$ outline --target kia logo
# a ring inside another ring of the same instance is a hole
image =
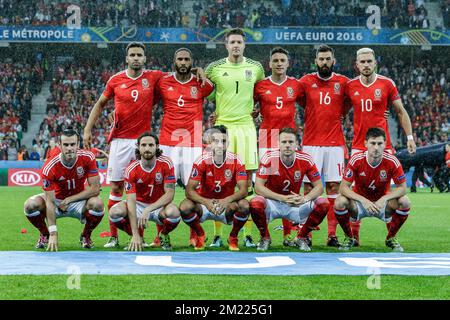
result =
[[[40,177],[38,173],[31,171],[18,171],[20,172],[15,172],[11,177],[11,181],[18,185],[25,186],[29,186],[38,184],[40,181]]]

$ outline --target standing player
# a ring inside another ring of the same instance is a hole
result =
[[[354,112],[354,137],[352,143],[352,155],[365,149],[364,141],[366,133],[369,127],[378,127],[383,129],[386,134],[386,151],[392,154],[396,153],[391,144],[391,140],[389,134],[387,117],[385,115],[388,111],[388,107],[391,103],[397,115],[401,126],[407,136],[407,148],[410,153],[415,153],[416,149],[416,145],[414,141],[410,119],[402,103],[395,84],[390,78],[377,74],[375,71],[377,65],[374,51],[369,48],[360,48],[356,54],[356,65],[360,75],[347,83],[346,90],[346,94],[351,100]],[[359,221],[352,226],[354,235],[357,241],[357,246],[359,243]]]
[[[216,110],[213,116],[216,120],[216,125],[225,125],[228,130],[230,144],[229,145],[229,151],[238,155],[243,161],[248,172],[248,185],[251,192],[252,180],[252,174],[258,167],[258,158],[256,129],[251,115],[254,107],[253,95],[255,83],[260,80],[264,79],[264,70],[261,64],[244,56],[245,42],[245,33],[240,29],[236,28],[228,31],[225,37],[226,48],[228,52],[228,57],[211,63],[205,70],[207,76],[215,85],[215,90],[209,99],[215,99]],[[212,246],[221,246],[220,231],[220,224],[215,224],[215,236]],[[250,229],[244,230],[246,234],[245,242],[247,246],[254,247],[255,245],[251,237]]]
[[[258,105],[255,114],[260,113],[262,117],[262,121],[259,131],[259,155],[260,159],[264,156],[267,151],[275,150],[279,148],[279,130],[285,127],[296,129],[295,118],[296,108],[295,104],[299,94],[299,83],[295,78],[287,76],[287,70],[289,66],[289,55],[288,51],[280,47],[275,47],[270,54],[270,65],[272,72],[270,76],[256,84],[254,92],[254,98]],[[290,221],[286,219],[282,219],[283,225],[283,244],[288,246],[293,244],[290,237],[291,227]]]
[[[143,244],[142,240],[144,229],[150,220],[161,226],[161,233],[159,237],[162,250],[171,250],[169,233],[176,228],[181,218],[178,208],[172,202],[174,198],[175,190],[175,181],[173,163],[169,157],[164,156],[159,148],[159,139],[155,134],[147,132],[139,137],[137,141],[136,158],[125,170],[125,179],[126,201],[123,201],[113,206],[110,211],[110,220],[120,229],[132,236],[131,242],[126,249],[133,251],[141,251]]]
[[[329,209],[329,202],[320,196],[323,192],[323,187],[320,179],[320,175],[311,157],[307,154],[297,150],[298,146],[296,130],[289,128],[284,128],[280,130],[279,141],[279,150],[267,152],[262,158],[255,184],[255,190],[258,195],[250,201],[250,210],[252,217],[260,232],[261,240],[258,245],[258,250],[268,250],[271,241],[267,225],[267,221],[279,218],[285,218],[293,222],[304,225],[300,230],[294,242],[301,251],[310,251],[308,233],[315,229],[324,219]],[[312,190],[305,196],[299,195],[304,175],[308,176],[313,186]]]
[[[99,196],[100,190],[100,181],[96,161],[92,153],[88,151],[79,149],[79,135],[73,128],[69,127],[62,131],[60,139],[61,153],[48,160],[44,165],[41,172],[44,193],[33,196],[26,200],[24,207],[26,217],[40,232],[40,237],[35,248],[43,248],[48,245],[47,251],[58,251],[58,233],[56,225],[56,219],[64,217],[71,217],[80,220],[85,226],[80,238],[82,248],[89,249],[93,247],[91,236],[92,232],[100,222],[103,216],[103,203]],[[88,186],[84,186],[87,179]],[[48,228],[45,222],[47,218]]]
[[[192,52],[186,48],[179,48],[174,55],[174,64],[175,72],[165,76],[160,79],[156,87],[157,95],[162,98],[164,115],[160,132],[160,147],[164,154],[173,160],[174,165],[175,179],[180,179],[185,187],[188,182],[193,163],[202,153],[202,139],[201,135],[203,126],[203,101],[215,89],[209,79],[202,88],[191,72],[193,61]],[[158,235],[150,246],[159,246]],[[161,227],[157,223],[157,233],[161,232]]]
[[[191,72],[193,61],[192,54],[190,50],[186,48],[180,48],[175,52],[173,61],[176,72],[165,76],[160,79],[157,85],[157,94],[162,98],[164,115],[162,121],[160,133],[160,139],[161,149],[165,155],[169,157],[173,160],[176,179],[180,178],[184,186],[188,182],[194,160],[198,158],[202,153],[203,105],[204,99],[211,94],[214,88],[212,82],[208,81],[202,88]]]
[[[126,47],[126,61],[128,65],[127,69],[116,74],[108,80],[105,90],[94,106],[84,129],[84,147],[89,149],[92,137],[91,132],[103,109],[109,100],[114,98],[115,109],[113,118],[114,122],[108,141],[110,145],[110,154],[107,172],[107,181],[111,182],[111,189],[108,204],[108,209],[122,200],[124,172],[128,164],[135,159],[135,148],[136,138],[143,133],[151,130],[152,108],[154,104],[154,94],[156,82],[166,73],[156,70],[147,70],[143,68],[146,61],[145,47],[142,43],[132,42]],[[118,235],[116,226],[110,222],[111,237],[105,247],[118,247]],[[204,79],[203,71],[198,67],[197,76]]]
[[[365,144],[367,151],[353,155],[348,163],[343,180],[339,188],[340,195],[335,202],[334,209],[338,220],[346,235],[342,249],[347,250],[354,246],[356,241],[350,225],[350,218],[358,221],[366,217],[376,217],[388,224],[388,232],[385,244],[394,250],[402,253],[403,249],[395,235],[408,217],[410,209],[410,201],[406,195],[406,179],[401,165],[396,157],[385,151],[387,138],[384,130],[377,128],[369,128],[366,133]],[[397,186],[394,190],[390,191],[391,178]],[[354,188],[350,187],[354,182]]]
[[[155,84],[163,76],[163,72],[156,70],[145,70],[144,65],[146,61],[145,47],[142,43],[132,42],[126,47],[126,57],[127,69],[116,74],[109,79],[106,85],[105,90],[92,109],[84,130],[84,147],[89,149],[91,141],[91,132],[103,109],[110,99],[114,99],[114,121],[108,141],[110,145],[110,154],[107,172],[107,181],[111,183],[111,189],[108,204],[108,211],[115,204],[122,200],[124,170],[130,162],[135,159],[135,147],[136,139],[143,133],[151,130],[152,109]],[[111,237],[105,247],[115,247],[119,246],[117,228],[110,220]]]
[[[299,80],[300,86],[301,104],[305,110],[304,123],[305,127],[301,150],[311,155],[326,184],[326,192],[330,205],[330,210],[327,215],[328,229],[327,246],[339,247],[339,243],[336,234],[337,221],[333,211],[333,204],[338,195],[339,184],[342,179],[346,148],[342,125],[343,120],[349,105],[345,100],[344,94],[346,82],[350,79],[342,75],[332,72],[335,63],[334,50],[325,44],[317,48],[315,62],[318,72],[305,75]],[[305,189],[306,193],[312,188],[306,176],[305,181]]]
[[[195,250],[204,250],[205,234],[200,223],[209,220],[219,221],[225,224],[232,224],[232,229],[228,241],[230,250],[235,251],[239,250],[238,245],[238,233],[248,219],[249,213],[249,203],[245,198],[248,192],[246,167],[235,153],[227,152],[228,142],[227,129],[223,125],[212,127],[210,148],[211,152],[203,154],[193,165],[191,176],[186,187],[186,199],[181,202],[180,209],[183,221],[193,229],[197,236]],[[237,185],[238,191],[234,191]]]

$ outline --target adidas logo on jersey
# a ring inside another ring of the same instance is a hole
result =
[[[265,93],[268,95],[272,94],[271,93],[270,89],[269,91],[268,89]]]
[[[312,88],[317,88],[318,87],[316,83],[315,82],[312,86]]]
[[[59,181],[60,181],[67,179],[63,176],[62,175],[59,179]]]
[[[365,172],[363,172],[359,175],[362,176],[366,176]]]
[[[354,94],[354,96],[359,96],[360,95],[358,91],[357,90]]]
[[[166,90],[169,91],[174,91],[173,87],[170,87]]]
[[[144,182],[140,179],[136,182],[138,183],[142,183]]]
[[[208,172],[207,175],[208,176],[213,176],[213,173],[212,172]]]
[[[227,72],[226,72],[222,75],[225,76],[229,76]]]
[[[127,88],[126,84],[123,84],[119,87],[123,89]]]

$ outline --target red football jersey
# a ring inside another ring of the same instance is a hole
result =
[[[450,167],[450,151],[446,153],[445,158],[446,164],[449,169]]]
[[[304,76],[299,80],[300,86],[300,105],[305,108],[304,131],[302,145],[313,146],[340,146],[345,145],[342,123],[345,112],[346,102],[348,106],[349,102],[345,97],[345,86],[349,79],[343,75],[332,73],[331,77],[325,80],[316,73],[311,73]]]
[[[273,82],[270,76],[257,83],[254,90],[254,100],[259,103],[261,116],[263,120],[260,126],[259,135],[259,148],[278,148],[278,138],[277,131],[285,127],[296,129],[295,118],[296,107],[295,105],[299,92],[299,83],[294,77],[288,77],[280,84]]]
[[[155,202],[164,195],[164,184],[169,183],[176,183],[173,164],[170,158],[165,156],[161,156],[156,159],[154,167],[149,171],[144,170],[139,160],[135,160],[129,164],[125,171],[125,189],[127,194],[136,194],[136,199],[137,201],[149,204]]]
[[[217,166],[213,161],[213,153],[206,153],[201,156],[194,162],[190,178],[200,182],[200,187],[197,191],[201,196],[210,199],[222,199],[234,194],[237,181],[243,180],[247,180],[247,175],[245,166],[235,153],[227,152],[225,161],[221,166]]]
[[[368,86],[363,84],[360,77],[354,78],[347,83],[346,90],[346,94],[351,100],[353,106],[354,116],[354,136],[352,144],[352,149],[365,150],[364,142],[367,130],[371,127],[377,127],[381,128],[385,131],[387,140],[386,149],[392,149],[391,141],[388,128],[388,120],[385,115],[388,110],[388,105],[394,101],[400,99],[398,91],[394,82],[389,78],[377,74],[374,82]]]
[[[114,97],[114,104],[115,108],[114,113],[114,125],[111,131],[108,139],[108,143],[114,138],[136,139],[143,133],[151,130],[151,126],[152,114],[155,86],[157,82],[165,73],[157,70],[144,70],[140,76],[136,78],[130,78],[127,74],[125,69],[111,77],[107,83],[103,94],[106,98],[110,99]]]
[[[345,170],[345,173],[343,177],[344,180],[354,183],[353,191],[363,196],[371,201],[377,201],[390,190],[391,178],[398,185],[406,181],[406,178],[399,160],[394,156],[386,152],[383,153],[382,160],[378,166],[373,167],[367,162],[367,151],[358,153],[352,156]]]
[[[41,171],[41,175],[43,183],[43,191],[49,191],[54,190],[56,199],[63,200],[68,197],[82,192],[85,188],[85,183],[87,178],[99,175],[96,161],[94,156],[91,152],[84,150],[77,150],[77,160],[71,168],[67,167],[62,163],[61,156],[56,156],[46,161]]]
[[[161,78],[156,87],[158,96],[162,97],[164,114],[161,127],[159,141],[161,145],[176,146],[189,146],[202,147],[202,142],[203,104],[204,100],[214,89],[213,84],[208,80],[202,89],[201,83],[192,75],[189,81],[183,83],[177,80],[174,74],[170,74]],[[194,136],[194,127],[197,127],[198,137]]]
[[[280,152],[279,150],[266,152],[262,159],[256,177],[267,180],[265,186],[273,192],[286,195],[291,194],[291,191],[297,194],[299,194],[303,179],[303,177],[306,175],[312,183],[320,179],[320,175],[312,158],[309,154],[296,150],[294,163],[289,168],[282,162]]]
[[[46,156],[46,159],[50,159],[60,154],[61,152],[61,150],[59,146],[55,145],[55,147],[48,150],[48,152]]]

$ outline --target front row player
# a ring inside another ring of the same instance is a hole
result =
[[[326,216],[329,209],[329,201],[322,197],[323,188],[319,173],[311,157],[307,154],[297,150],[298,146],[296,131],[291,128],[282,128],[279,133],[279,150],[269,151],[262,157],[256,179],[255,190],[258,195],[250,201],[250,210],[252,218],[260,232],[261,239],[256,250],[268,250],[271,241],[267,223],[275,219],[284,218],[299,224],[304,224],[294,242],[301,251],[311,251],[308,234],[320,224]],[[300,190],[305,174],[309,179],[313,187],[307,195],[301,197]]]
[[[125,171],[125,182],[126,200],[114,205],[110,211],[110,221],[133,238],[126,248],[131,251],[141,251],[143,247],[143,237],[144,229],[147,225],[149,219],[162,227],[159,237],[162,250],[171,250],[169,233],[176,228],[181,219],[178,208],[172,202],[174,198],[176,181],[174,173],[174,167],[170,158],[162,155],[162,151],[159,148],[159,139],[154,133],[144,132],[137,140],[136,159],[129,164]]]
[[[40,232],[40,237],[35,247],[41,249],[48,245],[47,251],[58,251],[58,233],[56,225],[56,219],[64,217],[71,217],[80,220],[85,226],[80,237],[81,248],[92,249],[91,233],[100,222],[104,214],[103,202],[99,196],[100,190],[100,180],[96,160],[91,152],[79,149],[79,135],[73,128],[69,127],[62,131],[60,138],[61,154],[47,160],[42,169],[41,174],[44,193],[33,196],[26,200],[24,207],[24,211],[27,218]],[[84,186],[87,179],[89,186]],[[45,222],[47,218],[48,228]]]
[[[358,221],[366,217],[375,217],[387,223],[388,231],[385,244],[394,251],[402,252],[403,250],[396,237],[398,231],[408,217],[410,209],[410,201],[406,195],[406,178],[399,160],[394,156],[385,152],[386,142],[386,134],[381,128],[368,128],[365,139],[365,144],[367,151],[353,155],[348,164],[339,190],[340,196],[335,200],[334,209],[337,219],[346,235],[344,242],[341,249],[349,250],[356,242],[350,226],[350,219]],[[391,191],[389,186],[392,178],[397,187]],[[355,187],[350,188],[353,182]]]
[[[238,252],[238,233],[248,219],[249,213],[249,202],[244,198],[248,195],[247,173],[244,165],[236,154],[226,151],[229,143],[226,126],[219,125],[210,128],[211,142],[209,148],[211,152],[206,152],[194,163],[189,181],[186,187],[186,199],[181,202],[180,207],[182,219],[196,233],[195,250],[203,250],[205,245],[205,232],[200,224],[207,220],[219,221],[225,224],[232,224],[232,229],[228,241],[230,250]],[[239,191],[234,191],[237,185]]]

